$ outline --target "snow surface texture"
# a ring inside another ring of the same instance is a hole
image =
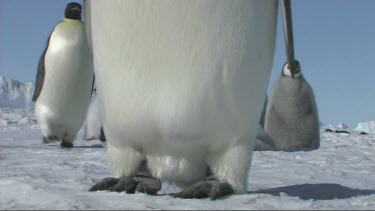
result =
[[[0,107],[7,107],[22,108],[33,109],[34,105],[32,101],[32,97],[34,90],[34,84],[31,82],[24,83],[8,77],[0,76]]]
[[[293,152],[258,151],[254,152],[252,165],[250,169],[248,194],[230,196],[216,201],[189,199],[175,199],[169,196],[150,196],[139,193],[131,195],[124,193],[118,193],[101,191],[97,192],[87,192],[90,187],[105,177],[112,176],[106,161],[105,150],[99,140],[83,141],[81,131],[73,149],[61,149],[58,143],[42,144],[40,131],[32,113],[27,112],[23,109],[1,109],[1,120],[12,121],[0,127],[0,209],[221,209],[375,209],[375,134],[361,135],[356,131],[348,130],[351,134],[321,133],[321,146],[318,150]],[[163,187],[160,193],[175,192],[180,189],[172,184],[163,183]]]
[[[0,131],[12,130],[39,129],[39,125],[37,123],[37,119],[34,112],[27,109],[15,108],[0,108]]]

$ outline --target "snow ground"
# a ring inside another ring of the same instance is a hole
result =
[[[287,152],[264,151],[254,152],[252,165],[250,170],[248,194],[240,195],[233,195],[216,201],[188,199],[175,199],[169,196],[149,196],[140,193],[131,195],[125,193],[99,192],[87,192],[89,188],[104,177],[112,176],[110,170],[106,162],[105,151],[99,140],[83,141],[81,131],[73,149],[63,149],[59,147],[59,143],[42,144],[40,132],[32,114],[18,109],[1,109],[1,116],[2,124],[0,128],[0,209],[220,209],[361,209],[375,209],[375,134],[362,135],[350,130],[351,134],[321,133],[321,148],[313,151]],[[160,193],[177,191],[178,187],[164,183]]]

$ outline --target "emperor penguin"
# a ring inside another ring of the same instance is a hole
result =
[[[179,192],[170,194],[175,197],[186,198],[200,198],[209,197],[213,199],[233,193],[246,193],[249,169],[264,98],[274,55],[277,18],[277,0],[264,1],[190,0],[166,0],[162,1],[134,0],[125,1],[119,0],[96,0],[86,1],[85,12],[90,18],[86,18],[86,23],[93,48],[94,66],[98,89],[101,93],[99,100],[102,107],[102,119],[107,142],[107,152],[109,163],[116,176],[104,179],[92,187],[90,191],[105,190],[131,193],[140,192],[155,194],[161,187],[161,181],[172,182],[184,188]]]
[[[313,89],[305,79],[301,71],[301,67],[299,62],[295,60],[295,71],[292,75],[287,62],[283,67],[281,76],[272,88],[270,99],[266,109],[265,124],[265,132],[271,137],[272,147],[276,150],[283,150],[287,151],[301,149],[317,149],[320,145],[320,134],[318,112]]]
[[[36,103],[35,108],[36,115],[43,135],[43,141],[48,142],[57,141],[61,140],[61,147],[72,147],[75,138],[84,121],[88,105],[90,101],[93,81],[93,73],[92,56],[89,50],[88,43],[85,34],[85,26],[81,19],[82,7],[79,3],[68,3],[65,9],[65,16],[63,20],[57,24],[48,39],[47,44],[39,62],[36,80],[36,85],[33,99]]]

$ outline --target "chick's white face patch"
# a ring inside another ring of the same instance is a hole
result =
[[[289,64],[285,64],[283,68],[283,75],[286,76],[290,76],[290,77],[292,76],[291,71],[289,67]],[[296,68],[298,69],[297,73],[294,74],[295,79],[296,77],[300,77],[301,75],[301,69],[300,64],[299,66],[298,64]]]

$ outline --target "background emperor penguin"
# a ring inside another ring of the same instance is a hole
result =
[[[162,187],[159,180],[174,182],[184,188],[181,192],[172,194],[175,197],[188,198],[218,197],[232,193],[245,193],[247,189],[247,180],[257,128],[261,113],[274,55],[277,17],[277,1],[175,0],[153,1],[144,0],[114,1],[95,0],[86,2],[86,25],[89,38],[92,42],[97,87],[100,91],[100,103],[107,144],[109,162],[117,178],[107,178],[92,187],[91,191],[102,190],[134,192],[138,191],[154,194]]]
[[[83,123],[91,96],[91,92],[93,81],[93,74],[92,57],[85,34],[85,29],[84,24],[81,20],[82,6],[77,3],[70,3],[66,6],[65,13],[65,18],[59,23],[58,23],[48,39],[46,47],[40,59],[38,69],[36,80],[36,86],[32,101],[36,101],[35,110],[37,118],[44,136],[43,140],[46,142],[62,140],[61,146],[66,147],[71,147],[76,135]]]
[[[314,149],[319,148],[320,142],[319,121],[317,108],[313,91],[310,85],[304,78],[301,72],[301,68],[299,62],[295,60],[296,71],[293,78],[288,63],[284,64],[281,76],[272,89],[270,99],[266,109],[265,124],[265,131],[271,138],[271,140],[274,150],[294,150],[304,148],[309,148]]]
[[[101,129],[102,125],[100,114],[99,103],[99,98],[98,94],[95,90],[93,93],[92,99],[89,105],[84,126],[84,139],[89,140],[95,139],[99,139]]]

